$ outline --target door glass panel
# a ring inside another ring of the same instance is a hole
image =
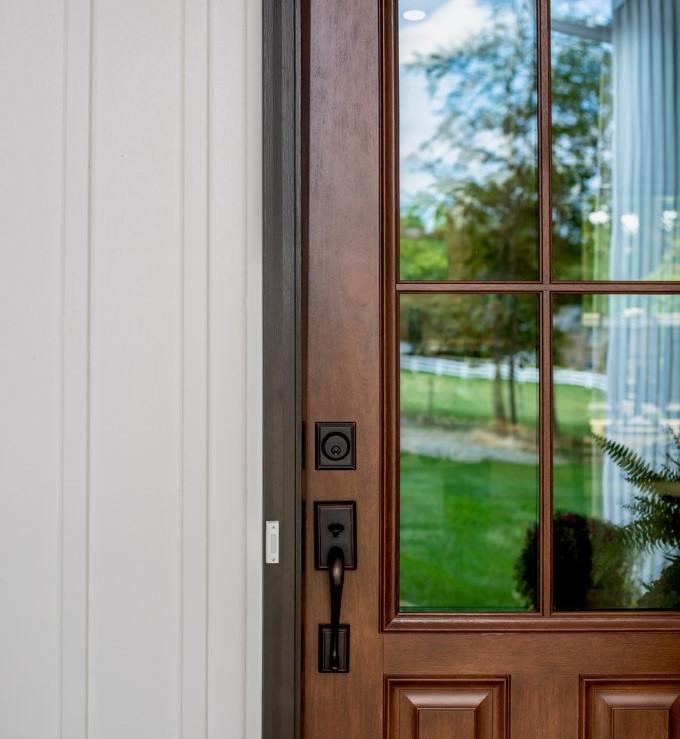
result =
[[[457,295],[404,295],[400,303],[400,602],[401,611],[445,610],[456,611],[534,611],[535,605],[521,572],[537,573],[536,531],[538,516],[538,301],[534,295],[461,294]]]
[[[558,0],[552,3],[552,69],[554,277],[561,280],[677,280],[680,276],[680,106],[677,99],[680,80],[680,20],[676,0],[590,0]]]
[[[555,609],[560,610],[625,609],[663,609],[680,607],[680,308],[680,295],[601,295],[556,295],[553,306],[554,356],[554,551]]]
[[[400,0],[399,5],[399,92],[400,274],[401,280],[535,280],[538,276],[537,116],[535,26],[535,2],[531,0]]]

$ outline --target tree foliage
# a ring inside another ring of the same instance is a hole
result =
[[[434,179],[430,192],[411,203],[402,203],[402,237],[401,270],[403,279],[500,280],[538,280],[539,250],[538,118],[534,3],[520,0],[513,12],[499,4],[492,21],[464,41],[415,58],[405,72],[424,75],[431,98],[439,107],[438,124],[434,137],[422,146],[423,165]],[[555,275],[577,279],[582,278],[582,255],[588,251],[583,242],[591,233],[583,210],[594,206],[598,191],[608,186],[608,166],[602,143],[611,113],[609,50],[584,39],[554,39],[552,64],[553,192]],[[510,364],[508,409],[503,404],[499,368],[493,413],[498,424],[516,423],[514,375],[515,358],[519,352],[535,351],[538,311],[520,314],[518,301],[497,300],[490,308],[494,311],[487,343],[498,368],[504,361]],[[459,330],[476,335],[484,324],[476,321],[459,322]],[[421,224],[417,243],[409,235],[414,217]],[[430,233],[426,233],[427,211],[437,213]],[[530,322],[533,330],[518,330]],[[447,244],[445,267],[442,243]]]
[[[440,224],[444,215],[449,246],[449,279],[497,280],[538,278],[538,121],[534,3],[519,2],[515,11],[498,9],[492,22],[463,42],[418,57],[406,67],[406,73],[423,74],[433,101],[438,107],[438,125],[432,140],[422,143],[423,165],[435,180],[428,198],[420,197],[420,203],[437,203]],[[593,228],[586,217],[609,192],[611,177],[611,152],[609,142],[612,115],[611,58],[609,46],[554,33],[552,45],[552,203],[555,249],[555,274],[576,279],[585,278],[582,254],[592,252]],[[417,203],[402,204],[412,214]]]

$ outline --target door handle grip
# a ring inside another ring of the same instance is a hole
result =
[[[339,629],[345,566],[345,561],[343,549],[337,546],[332,546],[328,554],[328,560],[331,611],[331,644],[330,665],[331,671],[339,671],[340,667],[339,650]]]

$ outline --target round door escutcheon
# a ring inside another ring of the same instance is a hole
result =
[[[344,434],[336,433],[331,433],[322,440],[322,452],[329,460],[338,461],[342,460],[349,454],[350,448],[350,444],[349,440]]]

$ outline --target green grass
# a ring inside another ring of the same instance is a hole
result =
[[[403,453],[401,459],[400,595],[404,610],[523,611],[528,608],[516,591],[515,566],[525,541],[526,531],[537,519],[538,474],[536,465],[511,463],[491,460],[467,463]],[[583,467],[577,464],[562,464],[555,469],[556,495],[564,509],[591,514],[590,488],[583,479]]]
[[[493,383],[489,380],[438,376],[419,372],[401,371],[400,399],[402,415],[419,418],[449,426],[466,425],[473,423],[489,423],[493,418]],[[603,402],[606,398],[601,391],[571,386],[555,386],[555,405],[559,435],[579,440],[590,434],[588,405],[592,402]],[[516,399],[519,424],[536,429],[538,414],[538,385],[531,383],[516,383]],[[507,380],[503,385],[506,414],[509,408],[508,386]]]
[[[415,372],[401,371],[401,414],[427,418],[436,422],[443,422],[447,425],[466,424],[473,422],[488,422],[492,417],[493,400],[492,395],[493,385],[491,381],[483,379],[467,379]],[[517,383],[517,401],[519,422],[526,425],[535,425],[537,409],[537,385]]]
[[[515,593],[514,564],[519,556],[527,527],[537,518],[537,466],[487,460],[475,463],[463,463],[405,453],[401,457],[401,501],[400,582],[402,603],[424,608],[456,608],[464,610],[524,610],[521,600]]]
[[[602,516],[602,470],[600,458],[595,462],[590,458],[578,459],[572,456],[572,460],[565,464],[557,464],[553,469],[553,504],[555,512],[571,512],[597,518]]]
[[[516,591],[515,566],[524,544],[527,528],[537,520],[538,470],[537,465],[488,460],[466,463],[403,452],[401,458],[400,594],[403,608],[473,611],[523,611],[527,607]],[[555,447],[559,458],[553,473],[554,509],[596,516],[600,516],[601,472],[593,473],[593,463],[599,471],[599,456],[592,458],[592,444],[583,442],[591,436],[589,404],[605,400],[601,391],[569,386],[555,386],[555,401],[557,420]],[[401,371],[401,415],[427,425],[465,429],[493,427],[492,381],[446,377]],[[516,384],[518,419],[525,441],[537,430],[538,388],[533,383]],[[508,412],[507,382],[503,383]]]

